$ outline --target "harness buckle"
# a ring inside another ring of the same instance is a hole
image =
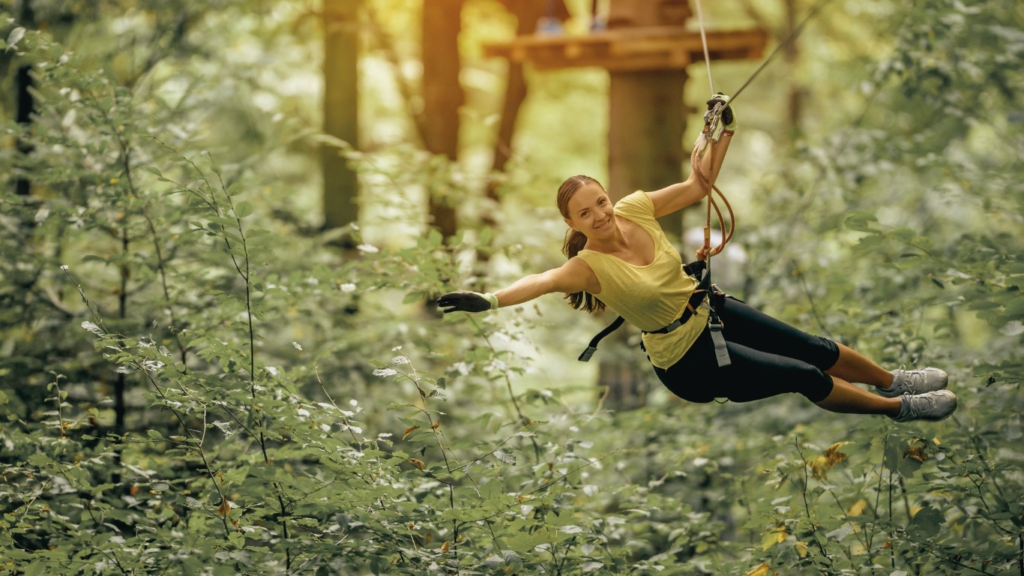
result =
[[[720,368],[731,365],[731,360],[727,348],[726,342],[722,333],[723,325],[719,322],[712,322],[708,324],[717,362]]]
[[[597,350],[597,348],[592,346],[588,346],[584,352],[578,357],[578,361],[585,362],[589,362],[593,355]]]

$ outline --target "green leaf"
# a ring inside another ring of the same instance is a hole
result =
[[[247,201],[243,201],[235,206],[235,213],[238,218],[244,218],[253,213],[252,205]]]
[[[493,231],[490,226],[486,226],[481,232],[479,237],[478,246],[488,246],[490,243],[493,236]]]
[[[864,212],[852,212],[845,218],[845,225],[847,229],[878,234],[878,230],[871,228],[870,223],[877,222],[877,218],[872,214]]]
[[[900,241],[909,243],[915,238],[916,234],[914,231],[908,228],[900,228],[900,229],[887,233],[892,237]]]
[[[489,500],[501,496],[502,492],[501,480],[493,479],[487,483],[481,486],[481,494],[484,499]]]
[[[913,517],[907,527],[907,532],[916,539],[930,538],[939,534],[942,524],[946,521],[942,512],[928,505],[917,512]]]
[[[439,377],[436,383],[436,384],[438,388],[442,389],[442,390],[446,388],[446,379],[443,377]]]
[[[507,465],[515,466],[516,460],[515,455],[510,452],[503,450],[496,450],[493,454],[493,456],[503,463]]]
[[[1018,297],[1006,304],[1005,309],[1005,315],[1011,318],[1016,318],[1024,316],[1024,296]]]
[[[520,532],[512,538],[508,539],[507,543],[510,549],[514,551],[524,553],[529,551],[538,545],[549,541],[553,538],[549,529],[545,527],[537,530],[532,533]]]
[[[431,229],[428,235],[428,243],[431,248],[437,248],[441,246],[443,238],[439,231],[435,229]]]
[[[145,170],[159,177],[162,177],[162,174],[160,170],[154,167],[145,167]]]
[[[5,48],[13,48],[24,36],[27,30],[23,27],[17,27],[12,30],[7,39]]]

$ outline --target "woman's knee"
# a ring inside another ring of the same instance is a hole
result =
[[[817,367],[809,367],[800,379],[798,388],[795,391],[801,394],[812,402],[816,403],[822,401],[830,395],[834,386],[834,382],[832,377]]]
[[[837,363],[840,355],[840,350],[837,344],[833,340],[819,336],[810,336],[810,359],[808,362],[823,371],[830,369]]]

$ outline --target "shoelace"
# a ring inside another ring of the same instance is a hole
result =
[[[924,377],[924,371],[920,370],[913,370],[909,371],[905,370],[905,364],[900,366],[899,370],[903,376],[909,384],[914,385],[919,384]]]
[[[908,393],[902,395],[907,412],[903,420],[911,420],[919,418],[922,413],[928,411],[934,403],[935,399],[927,396],[916,396]]]

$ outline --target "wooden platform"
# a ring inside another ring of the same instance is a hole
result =
[[[681,27],[644,27],[618,29],[577,36],[521,36],[510,42],[484,45],[485,56],[503,57],[515,62],[529,61],[538,69],[558,69],[572,67],[597,66],[613,71],[630,71],[676,69],[683,68],[694,62],[703,61],[703,49],[700,34]],[[709,32],[707,36],[710,58],[714,60],[761,59],[767,40],[767,34],[763,29],[742,30],[744,31]]]

